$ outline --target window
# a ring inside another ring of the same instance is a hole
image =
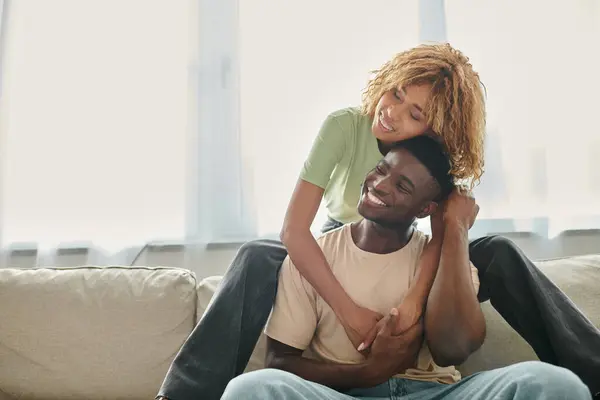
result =
[[[240,96],[241,122],[240,127],[244,165],[252,191],[245,199],[254,205],[258,236],[279,233],[287,205],[303,163],[325,117],[335,110],[351,106],[360,106],[362,92],[371,71],[379,67],[396,53],[418,44],[418,1],[378,0],[370,1],[348,0],[285,2],[274,2],[266,0],[240,1]],[[313,227],[320,228],[326,217],[322,209]]]
[[[108,0],[98,1],[61,0],[18,0],[10,3],[4,40],[2,121],[4,140],[2,144],[2,235],[4,243],[32,241],[48,245],[64,242],[87,240],[109,247],[117,247],[159,238],[180,238],[184,236],[188,82],[189,1]]]
[[[598,226],[600,187],[597,174],[600,149],[599,130],[592,120],[600,105],[597,94],[600,90],[600,81],[594,78],[597,63],[600,59],[600,6],[593,0],[548,2],[538,1],[473,2],[465,0],[446,1],[448,40],[468,55],[479,72],[487,89],[488,137],[485,175],[477,192],[481,206],[480,219],[495,219],[530,220],[534,218],[547,218],[551,235],[566,229],[587,229]],[[525,224],[514,229],[528,230],[530,223]]]

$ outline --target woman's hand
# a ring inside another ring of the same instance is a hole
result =
[[[402,302],[399,306],[395,308],[396,312],[394,319],[394,325],[391,332],[392,335],[401,335],[410,329],[420,321],[424,309],[424,305],[422,301],[418,299],[416,295],[411,297],[410,293]],[[371,346],[378,332],[382,330],[387,322],[385,319],[380,319],[377,323],[375,330],[370,331],[359,348],[356,348],[360,351],[368,350]]]
[[[384,381],[395,374],[403,372],[408,368],[415,365],[423,342],[423,325],[422,321],[418,321],[410,328],[405,332],[399,335],[394,333],[395,328],[398,324],[399,313],[397,309],[392,309],[389,315],[384,318],[377,324],[382,326],[378,330],[372,347],[367,357],[367,363],[372,366],[372,371],[375,377],[375,382]]]
[[[395,319],[396,323],[392,331],[392,335],[399,335],[407,331],[420,321],[424,308],[424,304],[414,296],[410,296],[405,297],[401,304],[396,308],[398,313]]]
[[[364,341],[370,338],[370,344],[373,341],[378,331],[377,328],[377,324],[384,316],[380,314],[361,306],[356,305],[347,315],[343,315],[340,319],[348,337],[356,349],[363,350],[359,348]]]

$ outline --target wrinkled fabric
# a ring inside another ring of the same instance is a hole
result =
[[[343,392],[339,392],[328,387],[308,381],[290,373],[279,370],[265,369],[242,375],[231,381],[221,400],[403,400],[567,400],[590,400],[591,396],[587,388],[578,377],[566,369],[539,362],[524,362],[507,367],[475,374],[451,385],[398,378],[393,378],[382,384],[371,388],[355,389]]]

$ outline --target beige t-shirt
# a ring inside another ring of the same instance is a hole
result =
[[[350,225],[346,225],[321,236],[318,241],[334,274],[348,294],[357,304],[386,315],[392,309],[400,304],[415,275],[421,253],[428,240],[427,236],[416,230],[408,244],[403,248],[390,254],[380,254],[370,253],[358,248],[352,239]],[[281,270],[277,295],[274,307],[265,330],[266,335],[280,342],[301,350],[306,350],[305,355],[327,362],[342,364],[352,364],[364,361],[364,356],[355,349],[333,311],[286,257]],[[417,365],[398,377],[446,383],[455,383],[461,379],[459,371],[454,367],[441,367],[435,364],[425,344],[419,354]],[[471,265],[473,283],[477,293],[479,285],[477,270]]]

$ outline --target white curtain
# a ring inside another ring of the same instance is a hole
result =
[[[248,177],[253,191],[246,196],[254,206],[258,236],[279,233],[287,204],[301,168],[321,124],[327,114],[341,108],[360,105],[361,94],[371,71],[379,67],[395,53],[418,44],[418,0],[331,0],[327,1],[311,0],[296,2],[284,1],[254,0],[240,2],[241,73],[241,137],[246,170],[252,171]],[[318,230],[324,221],[325,215],[322,209],[313,227]]]
[[[447,0],[417,0],[307,0],[302,2],[257,0],[180,0],[167,2],[158,0],[12,0],[3,29],[2,65],[0,230],[3,246],[30,241],[46,248],[87,241],[112,250],[161,239],[211,242],[238,241],[277,234],[302,163],[325,116],[333,110],[360,104],[360,94],[371,72],[395,53],[444,34],[450,42],[470,56],[488,91],[487,171],[476,193],[482,210],[473,234],[522,230],[551,235],[566,229],[600,228],[600,136],[595,122],[599,107],[600,82],[598,78],[600,9],[597,0],[517,1]],[[315,230],[325,221],[323,209],[314,224]],[[445,29],[424,26],[445,22]]]
[[[74,242],[91,242],[100,247],[114,250],[152,240],[183,238],[185,234],[185,205],[189,43],[189,1],[109,0],[18,0],[11,1],[5,27],[2,96],[2,238],[5,245],[27,242],[37,243],[41,247],[54,247]]]
[[[446,5],[448,41],[469,55],[487,88],[488,114],[487,171],[476,193],[481,206],[480,220],[492,222],[487,228],[505,231],[531,231],[551,237],[565,230],[600,229],[600,132],[596,121],[600,107],[600,80],[597,75],[600,58],[600,4],[595,0],[520,1],[514,0],[501,1],[447,0]]]
[[[475,192],[482,211],[471,235],[476,236],[497,232],[525,231],[549,237],[565,230],[600,228],[600,136],[594,119],[600,108],[600,81],[596,72],[600,56],[600,6],[596,0],[524,1],[510,0],[505,2],[464,0],[379,1],[375,2],[345,1],[273,4],[266,1],[242,2],[241,13],[241,134],[248,167],[252,169],[252,203],[256,212],[259,235],[277,232],[299,170],[321,121],[327,113],[338,108],[358,104],[368,72],[395,53],[426,40],[446,40],[469,56],[487,88],[488,108],[487,173]],[[314,226],[318,228],[324,217],[322,211]],[[428,221],[423,221],[422,228],[427,229]]]

